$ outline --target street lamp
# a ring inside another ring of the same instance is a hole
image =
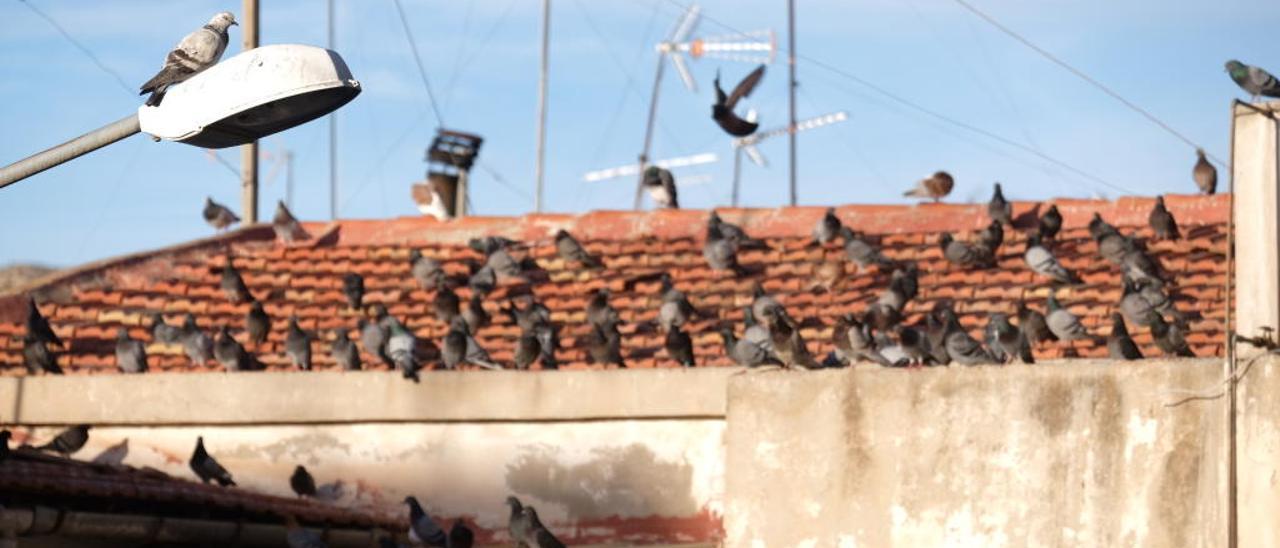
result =
[[[147,132],[156,140],[168,140],[205,148],[223,148],[245,144],[323,116],[345,105],[360,93],[361,88],[340,56],[334,51],[312,46],[286,44],[265,46],[242,52],[170,88],[159,107],[140,106],[135,114],[0,169],[0,188],[140,132]]]

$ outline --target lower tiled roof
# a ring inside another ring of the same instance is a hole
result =
[[[354,271],[364,277],[367,305],[382,303],[420,337],[439,343],[448,329],[430,313],[434,292],[421,290],[410,275],[408,258],[412,248],[443,262],[448,273],[465,274],[465,261],[482,259],[464,243],[468,238],[495,234],[522,241],[522,249],[546,272],[533,281],[502,284],[483,304],[494,320],[476,336],[496,361],[510,364],[519,329],[499,310],[512,296],[531,294],[551,310],[552,321],[561,326],[562,348],[557,355],[564,368],[602,367],[585,363],[585,306],[589,291],[608,287],[623,320],[623,355],[629,367],[675,367],[662,350],[663,335],[652,326],[659,305],[658,281],[627,282],[667,271],[695,305],[715,314],[685,326],[693,339],[698,366],[728,366],[716,328],[726,321],[739,326],[757,281],[806,326],[802,332],[817,357],[830,351],[830,327],[841,313],[861,313],[887,283],[888,272],[856,269],[836,242],[820,248],[810,244],[810,232],[825,207],[796,208],[719,210],[721,216],[767,242],[769,250],[742,250],[739,261],[755,273],[741,278],[709,269],[701,253],[707,211],[595,212],[582,215],[533,215],[517,218],[468,218],[442,223],[426,217],[307,225],[318,240],[290,247],[271,240],[269,227],[255,226],[224,236],[96,264],[54,276],[23,293],[0,299],[0,374],[23,375],[21,334],[26,292],[37,295],[41,310],[70,348],[58,361],[68,373],[114,373],[114,328],[126,325],[134,338],[149,341],[147,314],[161,311],[172,325],[190,311],[205,330],[227,323],[269,369],[288,369],[282,346],[288,317],[296,313],[303,328],[323,332],[314,349],[316,369],[335,368],[327,350],[331,330],[347,328],[355,340],[359,312],[348,310],[341,290],[343,274]],[[940,299],[954,302],[962,324],[977,338],[990,313],[1011,312],[1020,297],[1042,312],[1051,283],[1028,270],[1022,259],[1026,230],[1049,203],[1057,204],[1066,222],[1053,249],[1065,266],[1076,271],[1085,283],[1057,290],[1057,298],[1099,336],[1109,330],[1108,316],[1121,299],[1120,270],[1099,258],[1085,226],[1095,211],[1127,234],[1150,238],[1146,221],[1153,199],[1125,197],[1117,201],[1066,200],[1014,204],[1018,232],[1008,231],[994,270],[963,270],[944,261],[936,242],[943,230],[965,240],[988,223],[985,205],[843,206],[836,209],[845,224],[868,235],[892,259],[919,264],[919,296],[906,307],[907,322],[916,321]],[[1197,356],[1219,355],[1223,352],[1228,200],[1220,196],[1166,196],[1166,204],[1183,228],[1181,241],[1148,241],[1149,252],[1171,276],[1176,306],[1193,317],[1187,339]],[[261,300],[274,323],[268,341],[260,349],[248,344],[242,328],[248,305],[228,303],[219,287],[219,274],[228,248],[249,289]],[[558,259],[551,236],[559,228],[567,229],[606,264],[603,270],[584,270]],[[192,368],[178,345],[149,344],[151,371],[218,370],[215,362]],[[1034,350],[1037,358],[1106,357],[1106,348],[1092,341],[1044,344]],[[811,291],[814,272],[826,262],[838,267],[844,276],[832,293]],[[1147,356],[1159,355],[1147,329],[1129,328]],[[386,369],[369,355],[362,356],[367,369]],[[457,291],[465,304],[470,292],[465,286]]]

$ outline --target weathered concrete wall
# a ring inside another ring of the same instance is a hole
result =
[[[1240,368],[1249,367],[1242,375],[1238,385],[1236,414],[1237,420],[1237,502],[1239,547],[1280,548],[1280,487],[1280,357],[1269,355],[1260,357],[1251,364],[1246,360],[1241,361]]]
[[[1167,407],[1187,395],[1222,386],[1217,361],[1199,360],[1174,363],[1088,364],[906,370],[837,370],[801,375],[778,372],[751,373],[729,379],[725,527],[729,546],[1226,546],[1227,485],[1226,400],[1198,400]]]

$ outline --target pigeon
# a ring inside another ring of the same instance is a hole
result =
[[[1034,345],[1044,341],[1057,341],[1056,335],[1049,329],[1046,318],[1042,313],[1028,307],[1025,301],[1021,300],[1017,303],[1016,314],[1018,321],[1018,327],[1030,344]]]
[[[703,250],[703,255],[710,267],[715,270],[722,271],[728,270],[737,276],[743,276],[747,273],[738,262],[737,255],[738,246],[723,234],[719,227],[710,224],[707,229],[707,235]]]
[[[889,367],[903,365],[892,361],[885,357],[877,346],[867,327],[849,314],[838,319],[835,332],[842,333],[844,341],[836,341],[837,348],[844,347],[843,351],[849,361],[866,361]]]
[[[1054,240],[1061,229],[1063,223],[1063,219],[1056,205],[1050,205],[1048,210],[1039,218],[1037,229],[1038,234],[1042,240]]]
[[[1104,232],[1094,239],[1097,244],[1099,256],[1111,263],[1119,266],[1123,266],[1126,254],[1132,249],[1133,241],[1119,232],[1112,229],[1112,231]]]
[[[347,301],[348,308],[352,310],[361,310],[362,308],[365,291],[364,280],[362,276],[356,273],[348,273],[343,276],[343,293]]]
[[[365,352],[376,357],[384,363],[390,366],[395,366],[387,353],[387,344],[389,335],[388,316],[385,306],[380,304],[373,307],[374,319],[370,322],[361,317],[357,322],[357,327],[360,333],[360,339]]]
[[[823,261],[814,267],[812,276],[808,286],[809,291],[817,293],[834,293],[838,286],[843,282],[844,270],[842,263],[835,261]]]
[[[432,290],[442,286],[446,280],[445,274],[439,262],[431,258],[423,256],[419,250],[414,249],[410,251],[410,258],[411,273],[414,279],[426,290]]]
[[[1107,338],[1107,346],[1110,359],[1134,360],[1142,359],[1143,355],[1136,344],[1129,335],[1122,315],[1118,311],[1111,314],[1112,328]]]
[[[206,333],[199,329],[194,316],[187,312],[182,329],[183,333],[182,337],[184,352],[187,356],[192,366],[202,366],[213,358],[215,344],[213,339]]]
[[[350,339],[345,328],[336,330],[334,339],[331,345],[331,355],[333,359],[343,370],[350,371],[356,371],[362,368],[359,353],[355,343]]]
[[[725,239],[732,241],[735,245],[743,249],[768,249],[767,244],[762,240],[750,237],[740,226],[724,221],[713,209],[708,218],[708,226],[715,226]]]
[[[623,369],[627,367],[621,355],[621,335],[618,330],[616,322],[609,322],[604,325],[594,325],[586,337],[588,348],[587,358],[589,364],[599,363],[605,365],[615,364]]]
[[[523,511],[524,507],[520,500],[513,496],[508,496],[505,502],[510,508],[508,523],[508,534],[513,543],[518,547],[522,545],[524,539],[531,529],[531,523]]]
[[[23,337],[23,360],[29,374],[33,375],[39,372],[62,375],[63,371],[57,363],[57,357],[48,347],[48,343],[38,339],[28,334]]]
[[[493,272],[493,276],[504,278],[516,278],[522,276],[523,272],[522,264],[518,261],[505,249],[499,248],[489,254],[483,267],[476,273],[480,273],[487,269]],[[487,293],[495,283],[496,282],[489,282],[489,290],[483,291]],[[468,282],[471,287],[476,288],[476,282]]]
[[[285,523],[286,533],[286,545],[290,548],[327,548],[328,546],[324,541],[322,535],[318,532],[304,528],[300,525],[295,517],[287,514]]]
[[[1236,84],[1251,95],[1252,101],[1258,102],[1260,96],[1280,98],[1280,82],[1271,74],[1260,68],[1244,64],[1236,60],[1230,60],[1225,63],[1226,70]]]
[[[834,240],[841,235],[842,223],[835,213],[835,208],[829,207],[812,231],[814,245],[824,245]]]
[[[1003,194],[1001,184],[997,182],[994,185],[994,190],[993,195],[987,206],[988,217],[993,221],[997,221],[1005,225],[1012,227],[1012,208],[1011,203],[1006,200]]]
[[[52,329],[46,318],[44,318],[32,297],[28,296],[27,303],[27,316],[25,321],[26,333],[35,340],[50,343],[60,348],[65,348],[65,345]]]
[[[447,287],[440,287],[435,295],[432,306],[435,318],[442,323],[446,325],[451,324],[454,318],[460,314],[460,300],[457,294]]]
[[[1128,277],[1122,278],[1123,293],[1119,305],[1120,311],[1126,319],[1139,326],[1151,326],[1159,315],[1156,309],[1157,305],[1169,306],[1167,297],[1157,287],[1154,295],[1150,292],[1144,295],[1141,285]]]
[[[492,292],[496,287],[498,283],[498,277],[493,267],[487,264],[476,267],[467,280],[467,284],[473,294],[484,296]]]
[[[812,368],[818,366],[809,353],[807,346],[798,329],[774,309],[770,309],[770,313],[766,318],[772,345],[772,352],[785,367],[797,367]]]
[[[769,314],[775,313],[789,322],[794,323],[783,306],[777,299],[766,293],[762,285],[757,282],[753,284],[753,299],[751,305],[753,316],[759,318],[769,317]]]
[[[933,361],[933,354],[929,346],[928,335],[916,327],[900,325],[893,329],[898,342],[897,349],[902,353],[902,357],[906,359],[908,364],[922,364]]]
[[[1065,268],[1051,252],[1042,245],[1039,234],[1031,234],[1028,238],[1023,258],[1028,267],[1037,274],[1049,278],[1056,283],[1063,284],[1076,284],[1081,282],[1074,273]]]
[[[228,255],[221,275],[220,286],[229,301],[236,304],[243,302],[253,301],[254,299],[240,274],[233,264],[232,258]]]
[[[550,324],[550,309],[535,300],[532,295],[524,295],[512,300],[512,305],[504,309],[521,330],[532,330],[541,325]]]
[[[481,295],[477,293],[471,296],[466,307],[461,312],[461,316],[468,326],[468,332],[474,333],[478,331],[489,324],[491,319],[490,316],[484,308],[482,302]]]
[[[992,220],[989,225],[979,232],[977,238],[977,243],[994,254],[1002,244],[1004,240],[1004,232],[1002,223],[997,220]]]
[[[771,336],[768,327],[758,320],[749,306],[743,309],[744,324],[746,328],[742,339],[763,348],[771,355],[773,351]]]
[[[115,351],[117,366],[122,373],[145,373],[148,369],[147,357],[145,347],[142,341],[133,339],[129,336],[127,328],[122,326],[117,328]]]
[[[952,176],[945,171],[937,171],[931,175],[917,182],[916,187],[904,193],[904,197],[928,198],[936,203],[949,194],[954,186],[954,180]]]
[[[417,340],[413,333],[408,330],[399,320],[387,315],[386,350],[386,356],[393,364],[396,369],[401,371],[404,378],[416,382],[421,382],[418,375],[421,365],[416,354]]]
[[[1005,357],[999,361],[1006,362],[1016,360],[1026,364],[1035,364],[1029,340],[1019,328],[1011,324],[1007,315],[1000,313],[992,314],[988,324],[993,334],[992,339],[988,341],[988,345],[995,355]]]
[[[925,317],[924,333],[925,337],[924,346],[930,354],[928,359],[939,365],[949,365],[952,359],[948,353],[946,345],[946,337],[949,333],[949,325],[947,321],[947,315],[943,311],[949,309],[950,303],[943,301],[934,304],[933,309]]]
[[[1109,234],[1118,234],[1118,230],[1112,225],[1103,219],[1100,213],[1095,212],[1087,226],[1090,236],[1096,241]]]
[[[1150,326],[1152,338],[1155,344],[1166,356],[1187,357],[1196,357],[1187,342],[1181,325],[1165,321],[1163,317],[1157,315],[1153,320]]]
[[[451,205],[446,202],[445,196],[447,192],[443,182],[431,174],[424,183],[414,184],[412,188],[412,196],[417,205],[418,209],[422,214],[430,216],[441,222],[447,221],[453,218]]]
[[[206,25],[187,35],[167,54],[161,70],[140,87],[140,94],[152,93],[145,105],[153,107],[160,105],[166,92],[171,85],[182,82],[217,63],[225,50],[229,40],[227,32],[230,25],[238,25],[230,12],[221,12],[214,15]]]
[[[409,524],[409,533],[410,539],[417,543],[444,548],[447,544],[447,538],[445,533],[431,517],[425,513],[418,500],[413,496],[407,496],[403,501],[410,509]]]
[[[232,224],[240,222],[240,218],[236,215],[227,207],[217,202],[213,201],[211,197],[206,197],[205,203],[202,214],[204,219],[207,223],[218,231],[225,229]]]
[[[303,465],[297,465],[293,473],[290,478],[290,484],[291,488],[296,495],[301,498],[306,497],[314,497],[318,494],[315,480]]]
[[[950,359],[963,365],[974,365],[996,363],[995,359],[988,350],[984,348],[980,342],[968,334],[959,323],[954,313],[947,308],[944,312],[944,344],[946,352]]]
[[[939,245],[943,252],[944,257],[951,263],[964,268],[989,268],[995,266],[995,260],[991,250],[981,246],[955,240],[949,232],[943,232],[939,238]]]
[[[167,324],[162,314],[157,312],[150,315],[151,324],[150,331],[153,342],[164,344],[177,344],[181,342],[183,333],[180,327]]]
[[[587,268],[594,269],[603,268],[603,265],[598,258],[594,257],[587,253],[585,249],[574,237],[565,230],[561,229],[556,232],[554,238],[558,256],[565,262],[576,262]]]
[[[229,372],[251,371],[259,368],[257,360],[248,354],[240,343],[232,337],[227,327],[223,325],[220,330],[218,337],[214,343],[213,352],[214,358]]]
[[[522,540],[523,544],[533,548],[564,548],[565,545],[558,540],[541,522],[534,507],[530,505],[527,505],[523,508],[522,512],[529,525],[529,531]]]
[[[695,363],[692,341],[691,337],[677,326],[673,326],[666,334],[664,342],[664,346],[669,358],[685,367],[693,367]]]
[[[447,545],[448,548],[472,548],[474,544],[475,533],[460,520],[455,520],[448,534]]]
[[[0,429],[0,464],[7,458],[11,451],[9,447],[9,442],[13,433],[6,429]]]
[[[658,207],[668,209],[679,209],[677,190],[673,174],[667,169],[657,166],[650,166],[645,169],[641,182],[642,187],[646,189],[651,198]]]
[[[1176,220],[1166,207],[1164,201],[1163,196],[1157,196],[1155,203],[1148,219],[1149,225],[1153,231],[1156,239],[1161,240],[1177,240],[1181,237]]]
[[[1201,149],[1197,148],[1196,152],[1198,157],[1197,161],[1193,168],[1192,173],[1193,179],[1201,193],[1208,195],[1212,195],[1216,192],[1217,182],[1217,169],[1207,160],[1205,152]]]
[[[537,334],[530,330],[523,330],[517,340],[514,355],[514,361],[517,370],[526,370],[542,355],[541,344]]]
[[[245,329],[249,337],[249,341],[256,347],[261,345],[266,342],[271,326],[271,322],[269,317],[266,313],[261,302],[255,300],[251,305],[249,310],[246,314],[245,323]]]
[[[707,314],[695,308],[684,293],[675,287],[672,279],[669,273],[664,272],[660,278],[661,282],[660,292],[662,301],[659,311],[658,318],[659,326],[665,331],[675,327],[682,326],[696,316],[706,316]]]
[[[91,462],[94,464],[111,467],[120,467],[127,456],[129,451],[128,439],[126,438],[118,443],[107,448],[94,457]]]
[[[308,371],[312,369],[312,358],[311,335],[299,326],[296,314],[290,317],[285,340],[285,352],[290,362],[301,370]]]
[[[1083,325],[1078,317],[1060,305],[1054,294],[1050,293],[1047,304],[1046,324],[1051,332],[1058,340],[1065,341],[1088,339],[1092,338]]]
[[[329,502],[335,502],[341,499],[345,494],[345,483],[341,480],[336,480],[329,483],[318,485],[315,498],[322,501]]]
[[[539,343],[541,364],[544,370],[554,370],[558,369],[558,362],[555,353],[560,347],[558,329],[555,325],[545,323],[537,325],[533,328],[533,332]]]
[[[1124,245],[1120,249],[1120,258],[1117,263],[1122,267],[1122,275],[1130,278],[1139,283],[1148,283],[1163,286],[1165,282],[1159,265],[1146,251],[1144,244],[1137,240],[1127,238],[1120,242]]]
[[[720,332],[725,348],[726,355],[737,365],[748,367],[755,367],[761,365],[782,365],[761,345],[750,340],[738,339],[730,327],[726,326],[721,328]]]
[[[283,242],[288,243],[307,239],[309,236],[299,221],[293,215],[285,205],[283,201],[278,201],[272,222],[272,226],[277,239]]]
[[[459,316],[454,319],[445,337],[442,352],[442,356],[445,367],[449,369],[455,369],[460,365],[465,363],[489,369],[502,370],[502,366],[492,361],[487,351],[483,349],[470,333],[466,320]]]
[[[227,470],[220,465],[213,457],[208,454],[203,443],[203,437],[197,437],[197,443],[192,455],[189,460],[189,466],[200,480],[204,483],[216,482],[221,487],[235,486],[236,484]]]
[[[468,241],[468,247],[478,252],[483,254],[487,257],[500,249],[503,249],[517,245],[519,242],[500,236],[487,236],[480,238],[473,238]]]
[[[43,445],[36,447],[37,450],[54,452],[66,457],[80,450],[87,443],[91,426],[82,424],[68,428],[57,435],[54,439]]]
[[[750,95],[763,78],[765,71],[765,65],[760,65],[737,84],[727,97],[720,85],[720,76],[718,70],[714,82],[716,101],[712,109],[712,117],[725,133],[735,137],[745,137],[754,133],[758,128],[758,123],[745,120],[737,116],[733,111],[737,103],[742,99]]]
[[[606,288],[598,288],[592,292],[586,306],[586,317],[588,325],[593,326],[605,325],[607,323],[615,323],[619,321],[619,317],[618,313],[609,303],[610,291]],[[661,308],[660,310],[660,323],[661,321]]]
[[[896,266],[894,262],[882,255],[879,249],[865,239],[861,233],[857,233],[847,226],[840,228],[839,233],[844,242],[843,246],[845,255],[849,260],[857,264],[860,269],[866,269],[874,265],[887,269]]]

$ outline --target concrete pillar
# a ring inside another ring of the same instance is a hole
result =
[[[1278,176],[1277,132],[1280,126],[1275,113],[1280,111],[1280,101],[1249,106],[1237,102],[1233,108],[1234,124],[1232,170],[1234,184],[1235,246],[1235,260],[1236,332],[1249,337],[1260,335],[1263,327],[1280,328],[1280,250],[1277,245],[1280,229],[1277,212],[1280,207],[1280,180]],[[1238,348],[1245,356],[1251,353],[1246,344]]]

